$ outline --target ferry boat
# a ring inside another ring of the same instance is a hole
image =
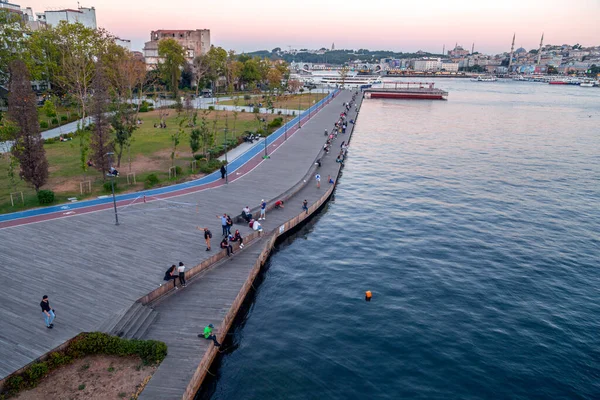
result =
[[[474,82],[493,82],[497,81],[497,78],[493,76],[488,76],[480,75],[475,78],[471,78],[470,80]]]
[[[377,75],[359,75],[355,73],[350,73],[343,79],[339,72],[329,73],[322,73],[314,72],[310,74],[292,75],[293,78],[297,79],[306,84],[324,85],[329,86],[339,87],[343,86],[349,88],[353,88],[368,87],[374,84],[382,83],[381,76]]]
[[[579,86],[582,87],[594,87],[594,81],[590,79],[586,79],[582,81],[581,81]]]
[[[447,100],[448,92],[444,91],[440,89],[434,88],[435,83],[429,82],[383,82],[370,88],[364,90],[364,97],[368,99],[371,98],[396,99],[409,99],[432,100]]]
[[[317,82],[323,85],[340,87],[343,85],[344,87],[355,88],[370,86],[382,83],[382,80],[380,76],[366,75],[349,75],[344,78],[338,74],[318,77],[320,76],[314,76],[316,84],[318,79],[319,81]]]

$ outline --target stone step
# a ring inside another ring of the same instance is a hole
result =
[[[148,315],[140,326],[137,330],[137,331],[132,334],[131,338],[136,339],[143,339],[145,334],[149,329],[152,324],[156,319],[158,316],[158,312],[153,309],[152,308],[152,312]]]
[[[153,309],[149,307],[143,306],[137,313],[137,315],[129,321],[129,323],[123,328],[121,337],[126,338],[131,338],[134,333],[136,332],[146,319],[153,311]]]
[[[143,306],[141,303],[136,301],[119,321],[115,326],[109,333],[121,337],[125,329],[129,322],[134,318],[135,318]]]
[[[131,307],[126,307],[116,314],[108,318],[104,321],[101,324],[96,330],[96,331],[105,333],[109,333],[114,329],[116,325],[123,317],[129,309]]]

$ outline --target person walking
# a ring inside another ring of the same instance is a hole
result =
[[[227,250],[227,254],[228,258],[229,256],[234,254],[233,251],[232,245],[228,243],[228,238],[226,237],[224,237],[220,244],[220,247]]]
[[[221,216],[217,215],[216,217],[221,219],[222,231],[222,235],[225,236],[228,234],[227,231],[228,227],[227,220],[227,214],[224,213],[223,216]]]
[[[183,262],[179,262],[179,265],[177,269],[178,270],[178,274],[181,286],[184,287],[186,287],[185,273],[185,264],[184,266]]]
[[[317,188],[320,188],[320,181],[321,179],[320,174],[316,174],[316,176],[315,176]]]
[[[263,198],[261,201],[260,210],[260,214],[259,221],[262,220],[266,220],[266,208],[267,204]]]
[[[306,213],[307,215],[308,213],[308,203],[306,199],[303,202],[302,208]]]
[[[214,326],[213,324],[210,324],[205,327],[203,332],[202,334],[198,334],[198,337],[202,337],[207,340],[212,340],[214,344],[216,347],[220,347],[221,345],[217,340],[215,335],[212,333]]]
[[[49,329],[53,329],[54,324],[53,323],[54,318],[55,320],[55,315],[54,310],[50,307],[49,300],[48,296],[44,294],[42,300],[40,304],[45,321],[46,327]]]
[[[225,165],[221,165],[220,170],[220,171],[222,178],[220,179],[225,179],[226,171],[227,173]]]

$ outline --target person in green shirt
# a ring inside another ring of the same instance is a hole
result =
[[[211,340],[215,343],[213,344],[217,347],[220,347],[220,343],[216,340],[216,335],[212,334],[213,328],[214,328],[213,324],[208,324],[204,329],[203,334],[198,334],[198,337],[202,337],[207,340]]]

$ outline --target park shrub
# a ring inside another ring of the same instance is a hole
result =
[[[175,173],[178,177],[179,176],[182,174],[182,168],[179,166],[175,166]]]
[[[68,119],[69,118],[65,115],[61,115],[60,118],[60,119],[62,122],[66,122]]]
[[[51,353],[49,358],[47,361],[50,368],[53,368],[71,363],[72,361],[72,357],[71,357],[66,354],[62,352],[55,352]]]
[[[194,154],[194,159],[197,161],[203,160],[207,157],[203,154]]]
[[[259,107],[254,107],[253,109],[253,113],[254,113],[258,114],[260,111]]]
[[[47,375],[49,371],[48,364],[47,362],[40,362],[31,365],[24,373],[25,379],[29,387],[35,387],[43,377]]]
[[[45,121],[41,121],[40,124],[40,128],[43,129],[47,129],[48,127],[48,123]]]
[[[39,203],[43,205],[46,204],[51,204],[55,199],[55,195],[53,191],[49,190],[39,190],[37,194],[37,196]]]
[[[144,100],[140,105],[139,112],[148,112],[150,107],[150,103]]]
[[[243,113],[247,111],[245,109],[241,109],[242,114]]]
[[[150,188],[158,184],[160,181],[156,174],[149,174],[146,178],[144,182],[144,185],[146,189]]]
[[[283,124],[283,119],[282,117],[278,117],[269,122],[268,127],[271,128],[277,128],[282,126]]]
[[[149,106],[148,111],[154,111],[154,107],[150,107]]]
[[[215,107],[211,105],[211,106],[208,107],[209,112],[210,111],[214,111],[215,109]]]
[[[23,377],[21,376],[11,376],[11,377],[7,379],[6,383],[7,387],[10,392],[16,392],[22,389],[25,385],[25,381]]]
[[[20,374],[9,377],[0,396],[1,400],[16,395],[21,390],[34,387],[51,371],[63,365],[69,364],[76,358],[80,358],[88,355],[101,354],[123,356],[139,356],[144,364],[148,365],[161,363],[167,355],[167,347],[165,343],[153,340],[129,340],[99,332],[83,333],[74,338],[64,351],[57,351],[50,354],[47,361],[35,363],[27,367]]]
[[[53,118],[51,122],[53,125],[57,125],[58,123],[59,122],[57,118]]]
[[[112,193],[112,181],[108,181],[103,183],[103,190],[108,193]],[[117,190],[118,184],[119,183],[115,181],[114,184],[114,188],[116,192]]]
[[[49,139],[44,139],[44,144],[53,144],[57,142],[57,139],[55,138],[47,138]]]

